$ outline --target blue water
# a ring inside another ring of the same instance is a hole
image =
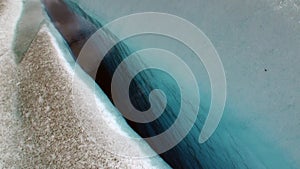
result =
[[[151,47],[167,49],[179,55],[190,67],[195,74],[199,85],[201,100],[199,114],[193,127],[187,136],[175,147],[160,156],[174,168],[225,168],[299,168],[300,148],[299,121],[300,117],[299,112],[300,108],[298,103],[300,99],[299,87],[300,83],[298,76],[300,72],[298,65],[300,61],[299,55],[300,51],[300,25],[296,20],[300,18],[298,13],[293,13],[292,7],[285,6],[291,10],[278,10],[279,5],[271,2],[258,0],[241,2],[236,0],[218,2],[214,1],[191,1],[187,3],[183,1],[175,1],[171,4],[159,1],[142,1],[131,0],[124,2],[120,0],[114,2],[89,0],[85,1],[69,0],[69,3],[74,2],[79,5],[91,16],[89,19],[101,26],[123,15],[138,12],[154,11],[171,13],[183,17],[202,29],[212,41],[218,52],[224,65],[228,86],[228,95],[224,115],[217,129],[211,138],[203,144],[198,143],[198,138],[209,110],[211,95],[210,83],[207,72],[203,66],[191,51],[178,42],[166,37],[151,35],[140,36],[131,38],[120,43],[106,56],[100,68],[105,70],[97,76],[99,82],[104,75],[106,80],[112,76],[119,64],[134,51]],[[135,76],[130,86],[130,98],[133,105],[140,111],[145,111],[150,107],[148,96],[153,89],[161,89],[167,97],[167,107],[159,118],[152,122],[144,124],[127,121],[134,130],[143,137],[150,137],[161,133],[170,127],[177,118],[180,107],[180,91],[175,79],[159,70],[151,69],[142,72]],[[103,82],[107,88],[103,89],[110,98],[110,80]],[[128,72],[141,64],[148,64],[140,61],[127,68]],[[72,4],[73,10],[83,15],[82,11]],[[192,111],[194,105],[184,111]],[[187,102],[191,101],[195,98],[187,98]],[[190,82],[185,82],[187,88]]]

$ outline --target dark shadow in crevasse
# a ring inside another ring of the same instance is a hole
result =
[[[99,22],[89,16],[75,4],[70,2],[67,5],[64,1],[42,0],[46,11],[52,22],[68,44],[73,54],[74,59],[76,60],[83,46],[93,33],[103,26]],[[139,110],[142,111],[149,109],[150,105],[148,99],[150,91],[154,89],[159,89],[164,90],[163,88],[167,86],[175,86],[176,82],[171,77],[156,70],[148,70],[138,74],[131,82],[129,91],[132,104]],[[174,87],[173,91],[178,91],[171,94],[165,93],[168,100],[166,109],[163,113],[163,115],[156,120],[152,122],[144,124],[133,122],[127,119],[127,122],[141,137],[146,138],[159,134],[169,128],[172,123],[176,120],[177,113],[179,110],[179,104],[174,104],[170,105],[169,102],[174,103],[181,102],[175,99],[180,98],[179,87]],[[130,55],[132,53],[124,43],[120,42],[112,48],[104,58],[97,72],[95,81],[101,88],[112,102],[111,89],[111,83],[113,74],[116,69],[123,59]],[[197,157],[189,156],[186,143],[182,142],[170,150],[160,155],[172,168],[202,168]],[[157,73],[160,73],[159,77],[170,78],[167,83],[175,83],[171,85],[160,85],[161,81],[155,78]],[[150,144],[154,150],[156,149]]]

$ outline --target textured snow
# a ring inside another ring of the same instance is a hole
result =
[[[18,162],[21,158],[21,151],[19,145],[19,138],[16,133],[20,130],[20,125],[17,113],[16,101],[17,97],[17,79],[15,78],[17,73],[16,65],[14,61],[14,55],[11,49],[13,40],[14,31],[14,27],[20,14],[21,8],[21,3],[17,1],[2,0],[0,3],[0,69],[0,168],[20,168],[21,166]]]
[[[48,23],[49,28],[44,24],[35,37],[30,36],[22,38],[33,38],[32,42],[20,63],[16,64],[15,61],[16,57],[12,50],[12,45],[17,21],[22,9],[22,1],[11,1],[5,0],[0,2],[0,26],[1,37],[0,42],[1,46],[0,51],[0,144],[0,168],[121,168],[168,168],[168,165],[163,162],[159,157],[135,159],[128,157],[122,157],[117,154],[113,154],[106,150],[106,146],[121,147],[119,151],[131,151],[141,154],[145,153],[138,146],[123,142],[110,136],[115,130],[125,133],[135,134],[126,124],[124,120],[116,122],[116,112],[111,113],[107,111],[114,111],[111,104],[105,96],[101,93],[96,97],[90,85],[93,81],[86,83],[79,79],[87,77],[84,73],[78,80],[74,81],[74,73],[71,61],[67,59],[69,54],[63,44],[61,37],[59,37],[57,32],[50,31],[51,25]],[[81,88],[72,93],[74,83]],[[89,104],[90,100],[96,101],[99,107]],[[92,128],[96,128],[99,133],[95,133],[88,131]],[[97,121],[92,121],[95,114]],[[147,147],[149,147],[146,143],[141,144]],[[18,30],[23,30],[21,25]],[[38,25],[32,25],[35,29]]]

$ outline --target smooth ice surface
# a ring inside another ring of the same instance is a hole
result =
[[[38,32],[39,31],[44,19],[42,12],[41,4],[39,0],[27,0],[23,2],[23,4],[22,17],[18,20],[18,25],[15,32],[16,32],[13,49],[17,56],[15,61],[19,62],[21,61],[23,56],[27,51],[31,44],[33,39],[34,39]]]
[[[299,66],[300,62],[300,16],[299,12],[300,2],[296,0],[278,1],[249,0],[243,1],[236,0],[214,1],[194,0],[189,2],[176,0],[171,2],[163,1],[142,1],[134,0],[101,1],[91,0],[83,1],[73,0],[94,17],[104,24],[122,16],[138,12],[146,12],[150,11],[170,13],[185,18],[200,28],[210,39],[219,53],[225,69],[228,87],[228,96],[224,116],[215,134],[205,144],[199,145],[196,141],[210,103],[210,89],[207,74],[203,66],[193,65],[192,53],[182,47],[180,43],[171,41],[163,37],[146,36],[129,39],[125,43],[134,50],[150,47],[156,47],[170,50],[182,57],[196,73],[200,85],[201,103],[201,114],[195,126],[185,140],[179,145],[179,149],[184,154],[179,158],[192,164],[198,159],[204,168],[300,168],[300,146],[299,124],[300,112],[300,90]],[[192,150],[183,149],[187,145],[193,146]],[[166,89],[166,93],[172,94],[173,90]]]

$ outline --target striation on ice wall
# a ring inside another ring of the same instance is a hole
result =
[[[198,138],[210,105],[211,96],[209,78],[204,66],[194,62],[195,55],[179,43],[169,38],[152,35],[139,36],[123,41],[129,49],[119,51],[121,56],[112,58],[106,63],[112,72],[118,65],[120,57],[124,58],[134,51],[150,47],[167,49],[179,55],[190,67],[195,74],[199,85],[201,99],[199,115],[193,128],[182,142],[169,151],[160,155],[172,166],[180,168],[202,167],[207,168],[299,168],[300,146],[299,125],[300,113],[299,115],[300,83],[299,75],[300,32],[298,1],[268,1],[254,0],[240,1],[236,0],[214,1],[207,1],[197,0],[186,2],[177,0],[172,2],[131,0],[127,1],[101,1],[89,0],[85,1],[69,0],[70,5],[72,1],[77,4],[94,19],[104,25],[122,16],[140,12],[161,12],[173,14],[186,19],[193,23],[207,35],[217,50],[223,63],[227,80],[227,102],[222,120],[213,136],[203,144],[199,144]],[[162,116],[154,122],[143,124],[128,122],[143,138],[155,135],[164,131],[176,120],[180,96],[175,80],[162,73],[154,70],[149,70],[137,75],[131,87],[131,100],[134,106],[141,110],[149,109],[148,96],[151,90],[158,88],[163,90],[168,100],[167,108]],[[78,7],[73,4],[72,9],[78,12]],[[137,62],[136,64],[148,64],[145,62]]]

